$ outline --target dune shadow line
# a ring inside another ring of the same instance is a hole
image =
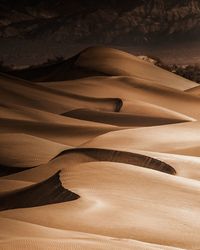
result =
[[[58,171],[58,172],[49,178],[39,183],[20,189],[11,192],[7,192],[3,194],[0,195],[0,211],[11,209],[20,208],[27,208],[46,205],[76,200],[77,199],[81,197],[77,194],[69,190],[64,188],[60,180],[60,174],[59,176],[60,171]]]

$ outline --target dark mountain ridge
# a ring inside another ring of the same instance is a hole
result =
[[[158,42],[167,40],[171,41],[183,39],[185,40],[192,39],[198,40],[200,38],[199,34],[200,30],[200,1],[196,0],[183,0],[177,1],[151,0],[137,1],[126,0],[122,1],[112,0],[95,1],[89,0],[80,0],[68,1],[60,0],[56,1],[50,0],[34,0],[29,1],[25,0],[16,1],[12,0],[0,0],[0,39],[14,37],[26,39],[42,39],[46,38],[58,41],[64,40],[69,43],[93,42],[97,42],[109,44],[132,44]]]

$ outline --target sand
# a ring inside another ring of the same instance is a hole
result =
[[[197,250],[200,246],[200,157],[200,118],[199,107],[200,103],[199,88],[197,84],[162,69],[125,52],[109,48],[98,47],[87,49],[70,59],[60,64],[26,71],[13,72],[12,76],[1,74],[0,79],[0,224],[0,249],[7,250],[31,249],[36,250],[50,249],[89,250],[133,250]]]

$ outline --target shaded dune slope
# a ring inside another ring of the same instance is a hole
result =
[[[7,166],[0,165],[0,177],[5,176],[16,173],[27,170],[28,169],[30,168],[21,167],[17,167]]]
[[[77,79],[77,78],[88,77],[96,75],[100,76],[102,75],[106,75],[105,73],[96,71],[97,70],[92,69],[88,69],[76,66],[75,63],[81,54],[81,53],[78,54],[64,61],[58,63],[54,63],[49,65],[43,65],[38,67],[19,70],[8,70],[4,69],[4,72],[10,75],[11,75],[24,79],[34,81],[54,81]]]
[[[13,180],[5,179],[1,178],[0,185],[0,194],[4,194],[5,192],[9,192],[21,189],[22,188],[24,188],[31,185],[32,184],[34,184],[34,182],[25,181],[19,180]]]
[[[57,172],[57,173],[48,179],[40,183],[32,185],[32,186],[21,189],[14,191],[2,194],[0,194],[0,211],[9,209],[22,208],[38,206],[63,202],[70,201],[74,200],[79,198],[80,197],[76,194],[64,188],[63,187],[60,181],[59,176],[59,172]]]
[[[129,164],[139,168],[146,168],[172,175],[176,175],[176,170],[170,165],[160,160],[153,157],[138,153],[116,150],[97,148],[78,148],[74,149],[70,149],[62,152],[46,164],[30,169],[26,170],[22,173],[18,173],[3,177],[8,180],[23,180],[33,182],[39,182],[49,177],[54,174],[58,171],[62,169],[66,170],[70,168],[75,165],[84,163],[107,162]]]

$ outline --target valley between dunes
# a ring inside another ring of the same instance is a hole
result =
[[[38,250],[47,249],[68,250],[129,250],[196,250],[200,249],[200,109],[199,84],[197,84],[142,60],[132,55],[116,49],[100,47],[92,47],[61,63],[43,67],[16,71],[9,74],[0,74],[0,209],[0,250],[13,250],[29,249]]]

